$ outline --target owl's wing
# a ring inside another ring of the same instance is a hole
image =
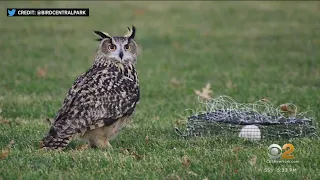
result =
[[[85,131],[90,128],[93,129],[97,126],[104,124],[109,125],[116,121],[119,118],[126,116],[131,116],[140,97],[139,87],[137,82],[135,69],[130,72],[134,74],[133,78],[125,76],[117,67],[112,67],[107,69],[105,68],[93,69],[88,71],[78,78],[75,82],[64,101],[63,107],[57,113],[53,127],[51,131],[57,131],[53,133],[62,137]]]

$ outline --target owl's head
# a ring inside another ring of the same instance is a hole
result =
[[[138,48],[136,43],[134,39],[135,37],[136,29],[133,25],[132,28],[128,28],[128,32],[123,36],[111,36],[107,33],[100,31],[94,31],[94,32],[98,37],[99,35],[99,39],[96,40],[100,42],[100,43],[98,51],[99,52],[101,53],[109,59],[113,59],[117,60],[121,62],[127,62],[136,63],[136,61],[138,53]]]

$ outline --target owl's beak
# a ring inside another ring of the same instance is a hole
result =
[[[123,51],[120,51],[119,56],[121,60],[123,57]]]

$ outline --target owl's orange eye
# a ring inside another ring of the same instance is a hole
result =
[[[116,50],[116,46],[113,44],[109,44],[108,47],[108,49],[112,51]]]
[[[127,44],[124,46],[125,50],[130,50],[131,46],[130,48],[130,45]]]

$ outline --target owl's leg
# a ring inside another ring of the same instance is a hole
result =
[[[121,129],[126,125],[127,125],[127,124],[129,120],[129,118],[125,117],[123,118],[122,118],[116,121],[116,122],[109,126],[105,127],[105,134],[107,139],[110,140],[114,139],[118,134]]]
[[[108,148],[112,148],[112,146],[107,139],[106,143]]]
[[[104,128],[106,127],[100,127],[102,128],[97,128],[93,130],[89,130],[84,134],[82,138],[87,139],[89,142],[90,147],[95,148],[109,148],[111,146],[106,137],[104,133],[105,133]]]
[[[101,148],[103,149],[110,148],[112,147],[108,140],[105,138],[101,138],[99,139],[90,139],[89,141],[90,147],[95,148]]]

